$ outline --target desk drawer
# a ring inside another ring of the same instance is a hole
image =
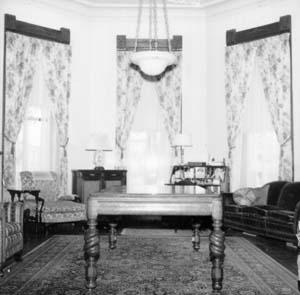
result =
[[[102,171],[82,171],[80,172],[81,174],[81,178],[84,180],[97,180],[101,179],[104,175],[104,172]]]
[[[105,180],[123,180],[121,179],[126,178],[126,172],[121,170],[116,170],[112,171],[108,170],[105,170]]]

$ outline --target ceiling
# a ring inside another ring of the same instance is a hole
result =
[[[90,7],[127,7],[138,6],[139,2],[139,0],[67,0],[70,2],[83,5]],[[189,7],[202,8],[219,4],[232,1],[233,0],[167,0],[167,6],[170,7]],[[148,1],[149,0],[143,0],[143,5],[147,5]],[[157,0],[157,4],[160,5],[162,2],[162,0]]]

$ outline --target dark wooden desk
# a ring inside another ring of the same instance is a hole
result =
[[[97,262],[100,256],[99,235],[97,228],[97,219],[98,215],[109,215],[113,216],[126,215],[142,215],[183,216],[212,216],[213,224],[213,230],[210,236],[210,243],[209,247],[212,264],[212,287],[214,291],[222,290],[224,252],[225,248],[224,243],[225,236],[221,228],[222,224],[223,204],[221,195],[215,194],[203,194],[199,195],[189,194],[159,194],[155,195],[145,194],[133,194],[111,193],[104,193],[92,194],[88,199],[87,208],[88,228],[85,233],[85,242],[84,249],[86,262],[86,287],[90,290],[96,288],[97,272]]]
[[[88,198],[91,193],[95,193],[99,192],[103,189],[109,188],[116,185],[122,186],[126,186],[126,176],[127,170],[110,170],[88,169],[82,169],[80,170],[72,170],[72,193],[78,195],[82,203],[87,203]]]

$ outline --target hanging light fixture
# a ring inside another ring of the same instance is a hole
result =
[[[157,26],[157,9],[156,0],[149,0],[149,49],[147,50],[138,51],[138,42],[141,19],[142,12],[143,6],[143,0],[139,0],[139,8],[137,24],[134,52],[131,57],[131,62],[139,67],[143,73],[152,76],[156,76],[164,72],[167,67],[176,63],[176,56],[171,53],[171,42],[169,36],[169,30],[167,14],[166,0],[162,0],[163,4],[163,8],[166,31],[168,51],[158,51]],[[154,37],[153,39],[152,26],[154,29]]]

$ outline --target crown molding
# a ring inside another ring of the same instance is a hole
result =
[[[95,18],[99,17],[104,18],[118,17],[122,19],[136,19],[138,6],[137,4],[138,0],[94,0],[26,0],[35,5],[46,8],[49,7],[63,11],[80,15],[86,17],[91,17]],[[181,5],[179,2],[183,0],[170,0],[178,3],[171,6],[171,8],[168,4],[169,15],[171,14],[177,17],[196,18],[203,15],[203,10],[194,6],[190,5]],[[222,1],[229,1],[227,0],[200,0],[201,1],[217,2]],[[162,6],[158,4],[158,9],[162,9]],[[9,0],[12,1],[18,1],[22,2],[24,0]],[[200,1],[198,0],[190,0],[198,3]],[[148,5],[144,5],[144,9],[146,9]]]
[[[288,0],[228,0],[221,3],[218,4],[220,5],[210,6],[205,10],[207,16],[210,17],[214,17],[214,16],[218,17],[221,15],[232,14],[236,14],[236,13],[239,9],[243,9],[249,7],[249,9],[252,7],[261,7],[269,5],[272,5],[279,2],[290,1]]]
[[[83,9],[83,13],[88,13],[98,9],[127,9],[133,8],[137,9],[139,5],[139,0],[31,0],[32,2],[46,4],[52,6],[63,8],[66,10],[78,10]],[[215,6],[231,0],[167,0],[167,9],[204,9],[208,7]],[[157,6],[162,8],[162,3],[159,1],[157,1]],[[144,1],[143,6],[148,7],[147,1]]]

